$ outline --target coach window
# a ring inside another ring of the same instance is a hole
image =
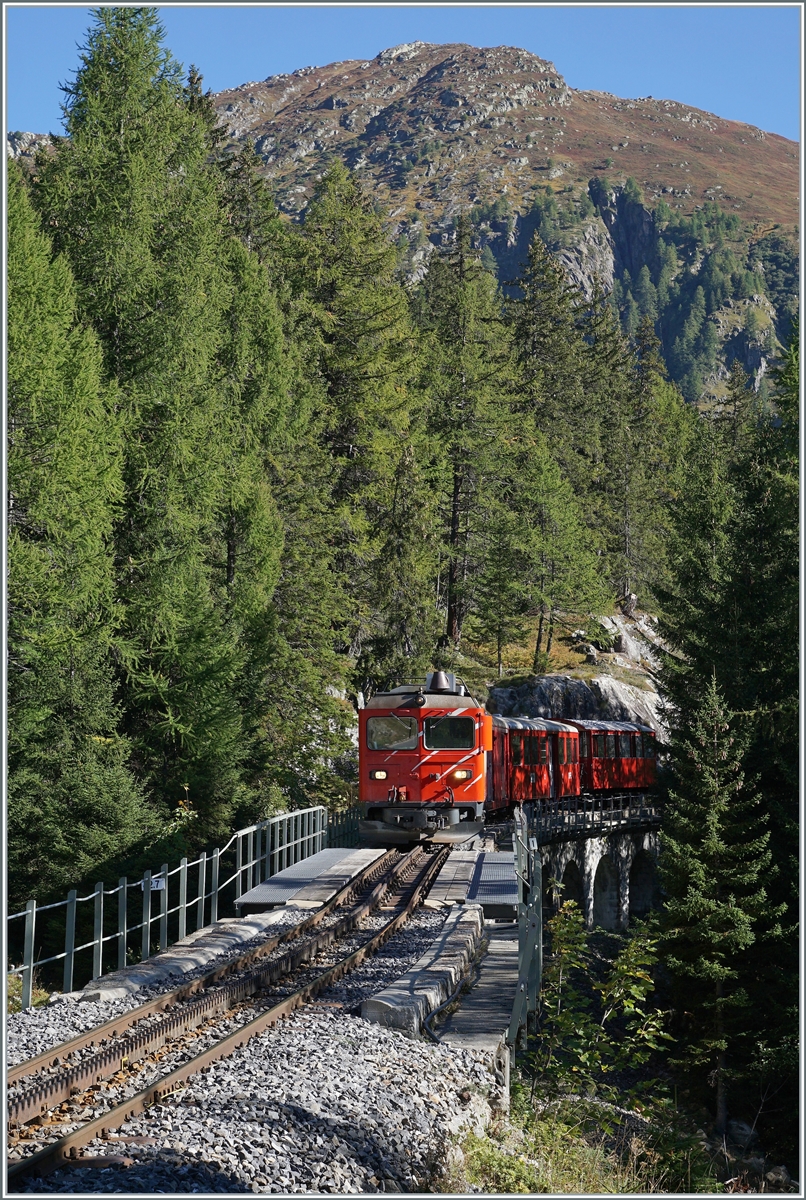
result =
[[[632,757],[631,736],[629,733],[621,733],[618,735],[619,745],[619,758],[628,758]]]
[[[548,742],[546,736],[541,736],[539,740],[539,763],[544,765],[548,763]]]
[[[578,739],[572,737],[569,740],[569,747],[571,752],[570,759],[571,762],[576,763],[579,761],[579,748]]]
[[[589,734],[585,731],[581,731],[579,736],[580,756],[584,758],[589,757]]]
[[[475,723],[472,717],[455,717],[447,716],[440,718],[425,718],[425,744],[428,749],[473,749],[475,745]]]
[[[597,733],[594,736],[595,749],[594,747],[594,757],[599,758],[604,758],[606,749],[605,735],[602,733]]]
[[[616,739],[615,734],[609,732],[606,736],[606,757],[614,759],[616,755]]]
[[[371,750],[413,750],[417,748],[418,731],[416,717],[401,717],[391,715],[382,717],[370,717],[367,722],[367,747]]]
[[[655,758],[655,743],[654,738],[650,735],[645,735],[644,739],[645,753],[645,758]]]
[[[558,760],[561,765],[565,765],[567,760],[566,757],[566,739],[562,734],[558,738]]]
[[[522,762],[522,739],[520,735],[512,735],[510,741],[512,762],[514,766],[520,766]]]

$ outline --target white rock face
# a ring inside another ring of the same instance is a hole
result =
[[[661,742],[668,741],[668,726],[660,695],[648,679],[642,676],[648,687],[632,686],[603,673],[588,681],[563,675],[534,676],[517,687],[491,689],[487,705],[488,711],[505,716],[523,716],[553,719],[607,719],[640,723],[652,728]]]

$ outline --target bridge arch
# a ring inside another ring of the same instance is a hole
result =
[[[619,877],[618,869],[609,854],[605,853],[599,860],[593,880],[593,925],[612,931],[618,929],[620,924],[619,900],[620,896]]]
[[[658,906],[660,899],[660,892],[657,874],[657,866],[655,857],[649,850],[641,848],[636,854],[631,864],[629,878],[629,920],[639,919],[647,915],[651,909]]]
[[[575,860],[571,859],[567,864],[563,873],[561,883],[561,902],[568,901],[574,901],[583,913],[585,913],[585,893],[583,875]]]

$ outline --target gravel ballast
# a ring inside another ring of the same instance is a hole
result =
[[[237,1053],[190,1080],[182,1092],[127,1123],[118,1133],[157,1138],[157,1145],[97,1141],[83,1150],[86,1155],[121,1154],[135,1161],[131,1167],[60,1170],[44,1178],[19,1182],[18,1190],[39,1193],[206,1193],[239,1192],[294,1194],[423,1191],[442,1162],[450,1140],[462,1125],[481,1126],[489,1114],[488,1093],[496,1103],[495,1080],[485,1059],[476,1052],[427,1043],[364,1021],[357,1015],[361,1002],[396,979],[418,960],[441,929],[446,913],[420,909],[403,929],[376,956],[321,995],[318,1001],[253,1039]],[[99,1010],[95,1022],[113,1016],[113,1005],[59,1004],[45,1010],[17,1014],[13,1023],[16,1042],[40,1040],[81,1014],[83,1029],[93,1022],[81,1010]],[[22,1032],[30,1018],[46,1018],[41,1027]],[[53,1040],[62,1040],[76,1031],[72,1024]]]

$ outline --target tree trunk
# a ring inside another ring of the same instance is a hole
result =
[[[498,677],[501,678],[503,673],[502,666],[502,626],[499,624],[497,632],[497,659]]]
[[[725,1135],[727,1124],[727,1108],[725,1082],[725,1055],[723,1049],[717,1050],[715,1078],[716,1086],[716,1098],[715,1131],[720,1136]],[[724,1033],[724,1027],[722,1006],[723,994],[723,984],[720,979],[716,984],[716,1028],[717,1038],[720,1043]]]
[[[533,669],[536,674],[540,668],[540,657],[542,644],[544,621],[545,615],[544,608],[541,606],[537,637],[533,662]]]
[[[459,576],[458,549],[460,538],[460,506],[462,479],[460,471],[454,470],[451,510],[451,521],[449,542],[450,550],[447,585],[447,623],[446,634],[449,645],[457,646],[461,633],[461,623],[459,611]]]
[[[554,609],[550,610],[549,621],[548,637],[546,650],[546,654],[550,655],[553,640],[554,624]]]

